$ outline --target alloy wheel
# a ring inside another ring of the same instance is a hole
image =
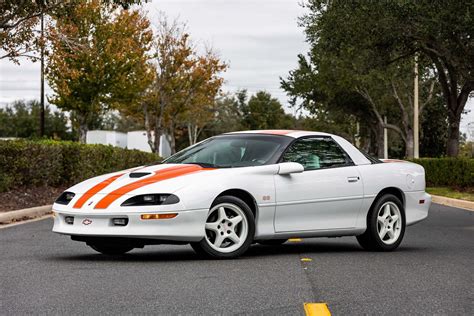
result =
[[[209,246],[215,250],[222,253],[230,253],[240,248],[247,238],[249,227],[247,218],[243,210],[234,204],[228,203],[223,203],[213,206],[208,215],[205,227],[206,235],[205,239]]]
[[[391,202],[386,202],[380,207],[377,218],[377,231],[380,238],[382,242],[388,245],[395,243],[398,239],[400,235],[402,226],[402,218],[401,213],[399,207],[395,203]]]

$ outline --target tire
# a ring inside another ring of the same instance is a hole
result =
[[[239,198],[232,196],[221,196],[215,200],[209,211],[205,226],[205,237],[199,242],[190,244],[197,254],[208,258],[221,259],[229,259],[238,257],[247,251],[253,241],[255,230],[255,223],[254,216],[249,206]]]
[[[376,201],[369,212],[367,219],[367,230],[361,235],[357,236],[357,239],[360,245],[365,249],[371,251],[393,251],[399,246],[402,241],[404,234],[406,225],[405,212],[403,205],[399,198],[391,194],[385,194]]]
[[[122,255],[134,249],[134,247],[126,245],[121,245],[101,244],[88,244],[90,247],[96,251],[105,255]]]
[[[269,246],[276,246],[281,245],[287,241],[287,239],[271,239],[269,240],[260,240],[256,242],[260,244],[262,245]]]

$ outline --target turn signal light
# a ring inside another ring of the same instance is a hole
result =
[[[168,213],[166,214],[142,214],[141,217],[142,220],[161,219],[170,219],[174,218],[179,214],[175,213]]]

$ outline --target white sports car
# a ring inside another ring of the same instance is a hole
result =
[[[255,242],[266,245],[282,244],[290,237],[321,237],[356,236],[361,246],[369,250],[388,251],[396,249],[402,241],[406,227],[427,218],[431,197],[425,191],[425,175],[423,167],[413,163],[401,161],[381,161],[366,155],[341,137],[325,133],[282,130],[267,130],[230,133],[209,138],[172,156],[161,163],[113,173],[89,179],[68,189],[54,202],[54,232],[71,236],[73,240],[85,242],[94,249],[105,254],[118,255],[146,245],[167,243],[184,244],[190,243],[197,253],[216,258],[229,258],[241,255]]]

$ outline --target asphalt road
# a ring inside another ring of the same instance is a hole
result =
[[[407,229],[404,241],[398,251],[390,253],[372,253],[363,251],[353,238],[323,239],[308,239],[273,247],[255,245],[245,257],[229,261],[198,260],[189,246],[150,246],[133,251],[124,257],[112,258],[97,254],[84,244],[72,241],[67,237],[54,234],[50,231],[52,224],[49,219],[8,228],[0,229],[0,315],[39,314],[256,314],[277,315],[281,314],[304,315],[303,302],[326,302],[333,315],[387,314],[391,315],[426,314],[474,315],[474,309],[474,213],[433,204],[428,220]],[[311,262],[302,262],[301,258],[311,258]]]

